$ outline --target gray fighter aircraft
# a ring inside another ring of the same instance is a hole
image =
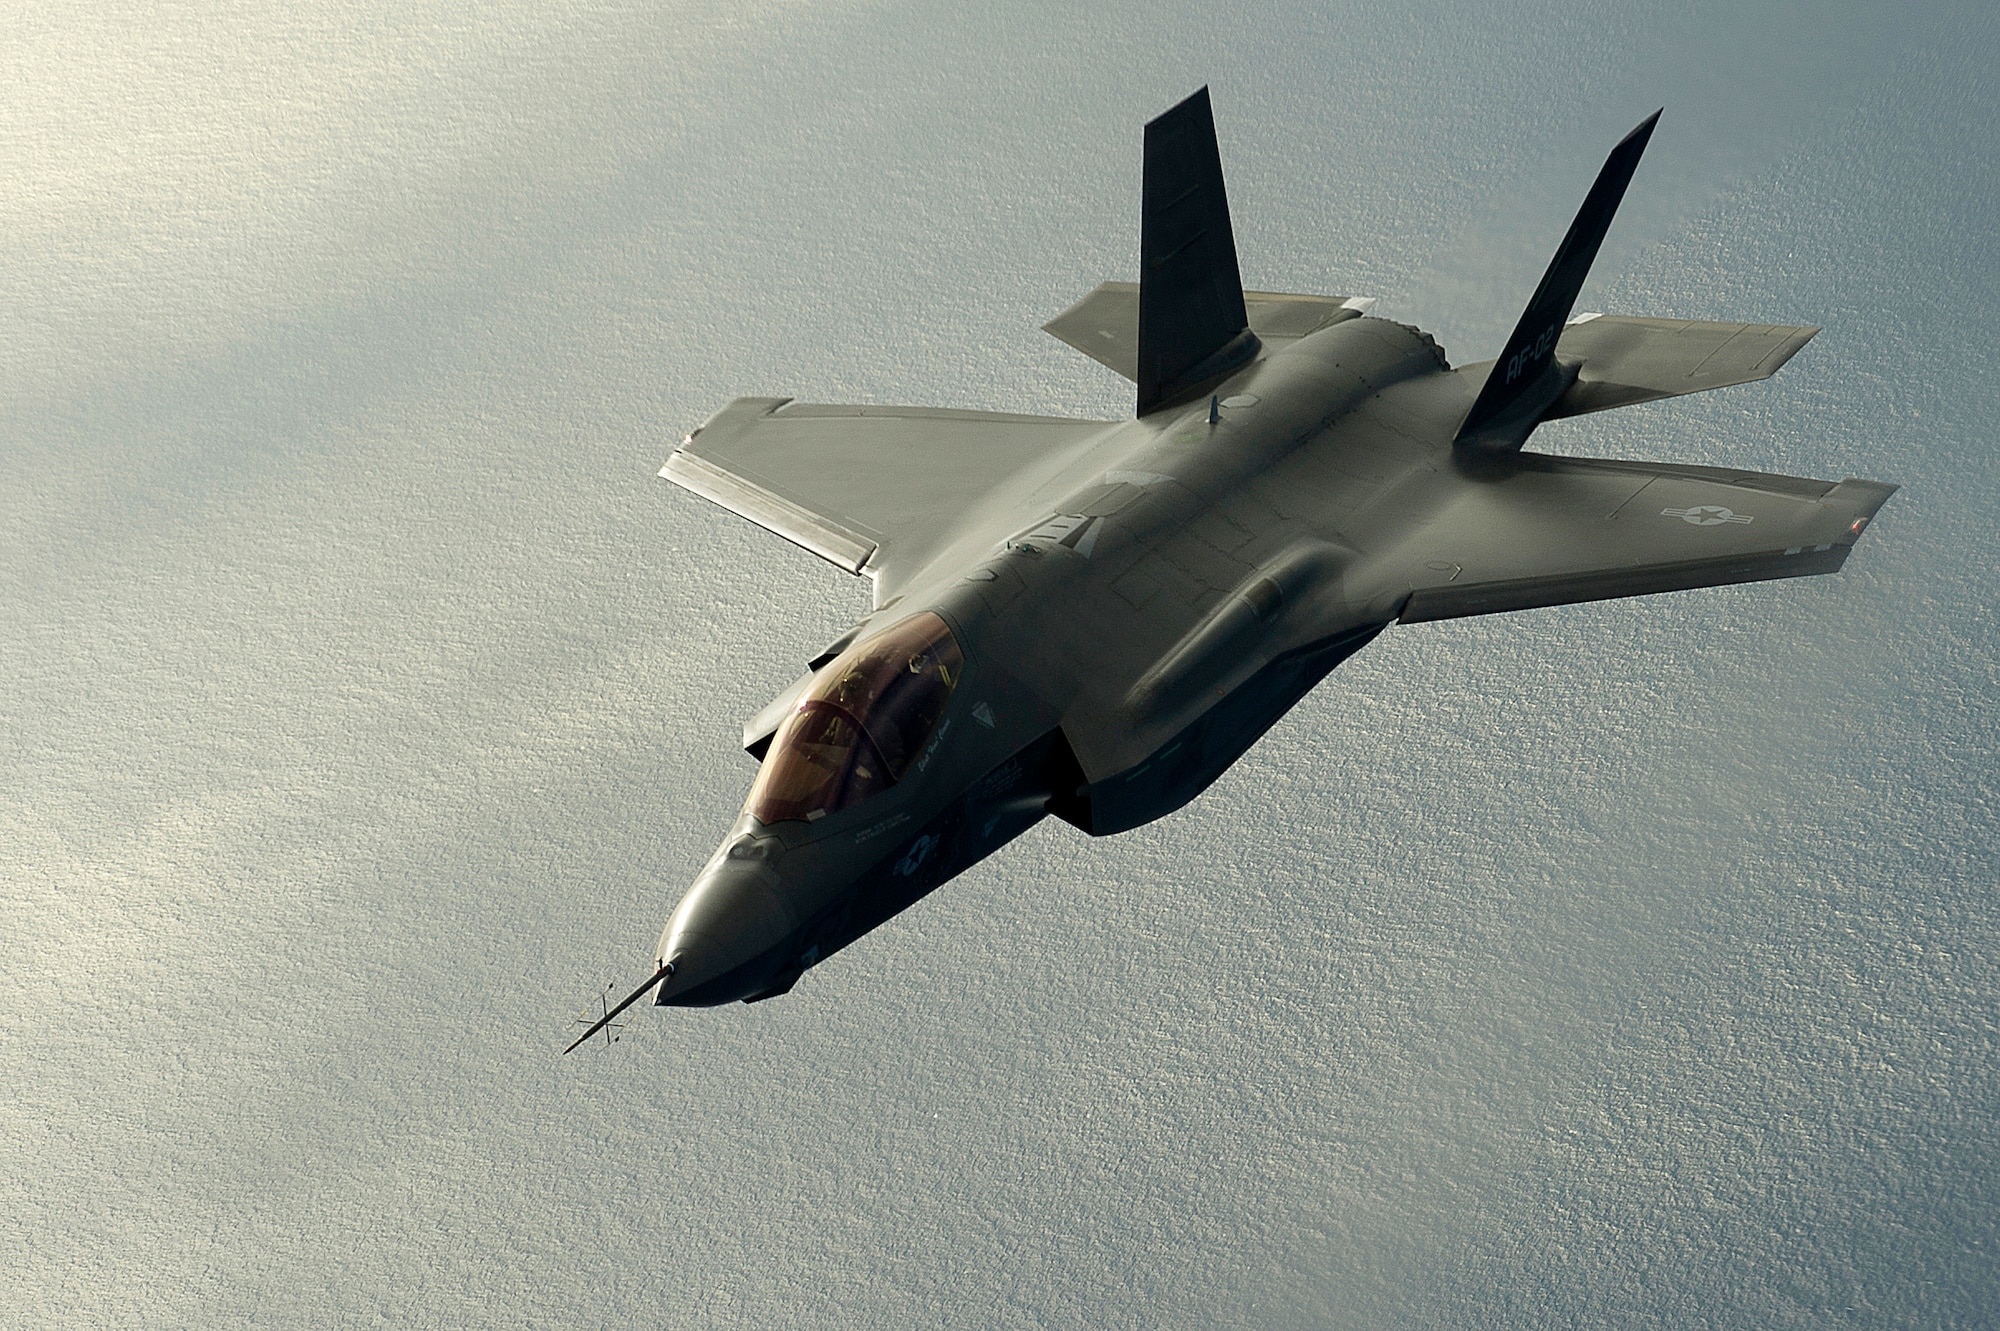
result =
[[[667,921],[652,976],[583,1037],[649,992],[657,1005],[709,1005],[783,995],[809,969],[1053,813],[1095,836],[1136,828],[1192,801],[1323,677],[1390,625],[1836,571],[1894,486],[1855,479],[1831,482],[1683,464],[1567,458],[1522,451],[1538,422],[1769,378],[1817,329],[1570,312],[1659,115],[1647,119],[1613,150],[1498,360],[1453,368],[1428,333],[1367,315],[1368,300],[1243,290],[1206,88],[1145,126],[1140,283],[1105,283],[1045,326],[1053,335],[1137,383],[1136,419],[1119,422],[924,408],[806,404],[783,398],[738,398],[688,435],[659,474],[874,583],[873,611],[745,726],[744,747],[762,761],[740,818]]]

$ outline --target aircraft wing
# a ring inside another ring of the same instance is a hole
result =
[[[1415,622],[1741,582],[1834,572],[1840,568],[1865,526],[1897,486],[1851,479],[1836,483],[1716,468],[1565,458],[1523,452],[1500,460],[1453,487],[1451,500],[1386,556],[1394,577],[1412,592],[1399,618]]]
[[[738,398],[688,435],[658,475],[792,541],[849,572],[890,580],[917,568],[956,533],[962,519],[996,491],[1110,427],[1112,422],[928,408],[809,404],[782,398]]]

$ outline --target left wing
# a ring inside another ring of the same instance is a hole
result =
[[[1112,428],[1113,422],[928,408],[806,404],[782,398],[740,398],[689,434],[658,474],[852,572],[874,576],[879,597],[1009,494],[1017,480],[1031,480],[1074,448]]]
[[[1837,483],[1707,467],[1570,458],[1524,453],[1498,459],[1469,481],[1460,481],[1435,517],[1387,552],[1384,572],[1411,592],[1399,619],[1414,622],[1726,584],[1835,572],[1895,485],[1851,479]]]

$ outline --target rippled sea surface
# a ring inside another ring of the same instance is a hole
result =
[[[2000,25],[1989,6],[1575,6],[736,3],[244,4],[16,15],[0,98],[0,1302],[17,1326],[1325,1327],[1993,1326],[2000,1305],[2000,627],[1995,614]],[[1129,387],[1036,329],[1096,281],[1135,275],[1140,123],[1205,82],[1212,90],[1248,285],[1374,297],[1469,361],[1495,353],[1608,147],[1657,105],[1667,110],[1582,307],[1826,328],[1773,382],[1546,427],[1536,447],[1903,483],[1842,575],[1392,630],[1329,680],[1192,809],[1102,842],[1050,822],[764,1005],[636,1012],[619,1045],[556,1056],[592,990],[641,978],[664,915],[732,818],[752,774],[737,727],[865,607],[865,585],[652,477],[681,433],[738,393],[1121,416]]]

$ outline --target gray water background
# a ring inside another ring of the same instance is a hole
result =
[[[16,12],[0,49],[0,1197],[0,1321],[21,1326],[1467,1327],[2000,1326],[2000,838],[1996,838],[1995,339],[2000,22],[1988,6],[1436,5],[308,4]],[[1494,354],[1609,145],[1659,104],[1668,110],[1583,301],[1587,309],[1826,326],[1774,382],[1548,427],[1537,447],[1904,483],[1842,575],[1394,630],[1334,676],[1188,812],[1105,842],[1051,822],[761,1006],[638,1012],[618,1046],[556,1057],[592,988],[639,979],[666,911],[732,818],[751,774],[737,727],[865,606],[865,586],[651,476],[682,432],[737,393],[1123,416],[1129,387],[1036,329],[1098,280],[1134,275],[1140,122],[1211,84],[1247,284],[1376,297],[1467,361]]]

